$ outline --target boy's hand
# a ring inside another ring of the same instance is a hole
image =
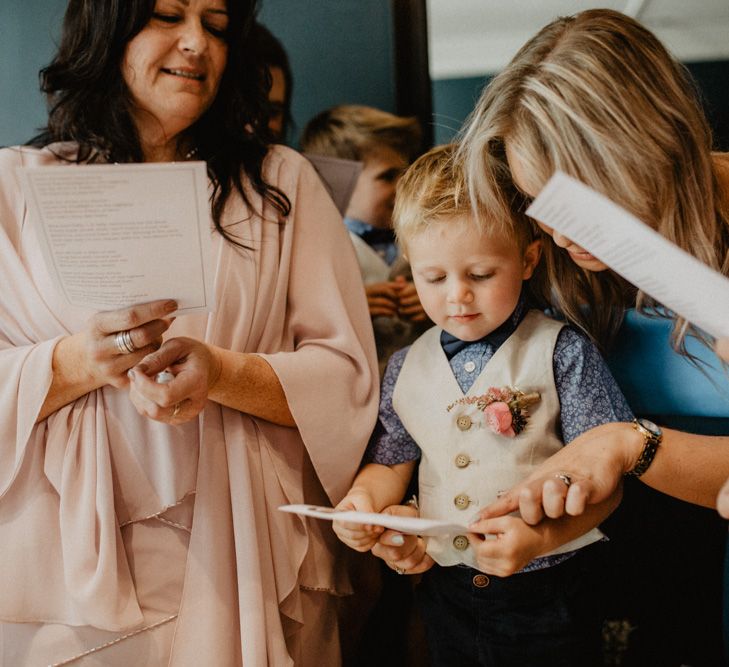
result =
[[[333,525],[334,531],[340,540],[353,549],[362,552],[368,551],[374,546],[385,529],[381,526],[366,525],[334,520]],[[368,494],[352,490],[336,507],[337,510],[352,510],[366,512],[374,512],[372,500]]]
[[[405,535],[393,530],[385,530],[371,550],[373,554],[385,560],[389,567],[400,574],[418,574],[424,572],[432,567],[434,562],[427,554],[425,550],[425,541],[420,537],[413,535]],[[414,507],[407,505],[393,505],[384,509],[383,513],[400,516],[417,516],[418,512]]]
[[[398,289],[398,303],[399,301],[398,313],[401,318],[415,322],[424,321],[427,317],[413,283],[408,281],[404,277],[400,276],[395,279],[395,284]]]
[[[394,282],[383,282],[370,284],[365,286],[365,291],[367,299],[369,312],[371,317],[381,316],[390,317],[395,317],[398,313],[398,291]]]
[[[492,519],[483,519],[470,526],[474,532],[468,534],[469,541],[476,554],[478,570],[501,577],[509,576],[520,570],[535,558],[545,551],[542,534],[539,529],[531,526],[518,517],[506,516]]]

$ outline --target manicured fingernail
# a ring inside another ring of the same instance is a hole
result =
[[[135,379],[135,373],[133,369],[129,369],[127,372],[127,375],[129,379],[133,382]]]
[[[396,535],[392,537],[390,541],[392,545],[397,546],[402,546],[404,543],[404,537],[401,535]]]

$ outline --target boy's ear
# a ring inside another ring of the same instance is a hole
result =
[[[525,280],[530,279],[540,260],[542,249],[542,240],[535,240],[527,246],[524,253],[523,262],[523,272],[522,279]]]

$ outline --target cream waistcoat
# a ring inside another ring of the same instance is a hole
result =
[[[464,524],[481,508],[496,499],[498,492],[509,488],[527,476],[533,468],[564,446],[556,434],[560,407],[553,376],[553,353],[558,334],[563,325],[536,311],[530,311],[515,331],[496,352],[465,396],[480,396],[492,388],[516,388],[526,393],[539,392],[541,399],[527,409],[529,414],[526,428],[515,437],[494,433],[481,423],[476,405],[457,405],[448,411],[448,406],[464,396],[440,344],[440,329],[434,326],[415,342],[407,354],[393,392],[393,405],[404,426],[423,451],[419,469],[419,488],[421,515]],[[464,536],[428,538],[427,552],[441,565],[448,566],[462,563],[477,567],[473,551]],[[550,553],[561,553],[580,548],[600,539],[602,535],[596,528]]]

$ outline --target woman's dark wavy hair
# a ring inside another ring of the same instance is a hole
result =
[[[54,60],[40,72],[41,89],[46,95],[49,108],[48,125],[28,144],[40,147],[59,141],[75,142],[78,146],[77,162],[94,161],[100,154],[110,162],[142,162],[143,156],[139,137],[131,112],[131,96],[122,76],[121,67],[127,45],[151,19],[156,0],[70,0],[65,14],[60,45]],[[216,229],[231,243],[242,246],[221,224],[222,213],[228,198],[235,188],[249,204],[244,181],[249,180],[253,189],[276,208],[282,218],[290,213],[290,203],[284,192],[263,180],[262,166],[271,138],[267,125],[267,96],[269,83],[259,56],[247,38],[257,10],[257,0],[230,0],[227,4],[229,27],[226,35],[228,58],[216,98],[210,107],[188,130],[192,144],[197,147],[199,158],[205,160],[214,187],[211,203],[212,215]]]

